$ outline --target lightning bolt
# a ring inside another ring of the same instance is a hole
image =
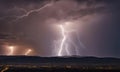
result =
[[[63,37],[60,45],[60,49],[58,53],[58,56],[62,56],[62,52],[66,38],[65,31],[64,27],[61,25],[60,26],[60,27],[62,34]]]
[[[70,41],[68,42],[72,42],[71,43],[75,48],[76,55],[79,55],[80,54],[78,48],[78,47],[71,39],[67,39]]]
[[[82,48],[86,48],[86,46],[81,42],[80,37],[78,32],[76,32],[76,35],[79,42],[79,44]]]
[[[40,8],[31,10],[20,16],[19,17],[18,15],[16,20],[18,20],[28,16],[32,13],[34,12],[38,12],[42,10],[47,7],[52,6],[54,1],[50,1],[52,2],[48,3],[41,7]],[[26,10],[25,9],[25,11],[26,11]]]
[[[66,44],[65,49],[68,55],[71,55],[68,48],[68,44]]]
[[[72,45],[74,49],[76,55],[80,55],[79,50],[79,48],[77,44],[75,44],[74,40],[73,42],[69,34],[72,32],[75,32],[76,36],[77,35],[76,37],[78,41],[80,44],[79,43],[80,47],[85,48],[84,44],[83,44],[79,38],[78,34],[76,33],[78,31],[76,30],[75,29],[70,27],[70,24],[74,24],[70,22],[66,22],[64,23],[59,25],[60,30],[62,37],[60,44],[60,47],[58,47],[59,49],[57,55],[58,56],[63,56],[63,54],[65,51],[68,56],[72,55],[71,52],[73,52],[69,50],[71,50],[69,44],[69,42],[71,46]]]
[[[24,55],[27,55],[33,50],[29,49],[28,49],[25,53]]]
[[[13,55],[14,51],[14,48],[16,47],[12,46],[8,46],[8,48],[10,52],[9,51],[8,55]]]

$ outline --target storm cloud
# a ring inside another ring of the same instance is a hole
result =
[[[117,9],[119,5],[119,0],[114,1],[114,0],[67,0],[0,0],[0,32],[3,33],[12,33],[12,35],[19,35],[21,39],[23,39],[30,43],[34,48],[38,56],[51,56],[52,54],[53,45],[53,41],[58,39],[59,37],[59,33],[55,33],[58,32],[54,29],[52,24],[61,21],[75,21],[78,27],[78,30],[80,31],[81,30],[83,32],[79,32],[77,33],[80,35],[81,39],[86,46],[87,48],[83,50],[80,50],[82,56],[116,56],[116,58],[118,54],[119,53],[115,52],[119,50],[117,44],[117,43],[113,44],[119,40],[115,39],[118,37],[117,29],[119,22],[117,21],[119,13],[118,9]],[[81,26],[82,23],[82,28],[80,28]]]

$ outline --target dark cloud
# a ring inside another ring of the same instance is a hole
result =
[[[65,17],[69,15],[70,16],[74,14],[78,14],[77,15],[81,14],[86,15],[84,14],[92,13],[96,12],[97,14],[97,11],[103,11],[102,7],[103,8],[104,8],[106,4],[103,2],[102,4],[102,1],[90,0],[79,0],[79,2],[77,2],[73,0],[67,1],[69,0],[64,1],[64,0],[57,1],[53,0],[35,0],[37,1],[31,0],[18,0],[20,1],[13,0],[9,1],[5,0],[1,0],[0,3],[0,7],[2,8],[0,8],[2,11],[0,13],[1,16],[0,19],[11,18],[11,17],[15,18],[14,17],[22,15],[32,10],[38,9],[46,4],[50,2],[54,2],[55,5],[54,5],[49,9],[46,11],[52,12],[54,14],[58,13],[56,14],[60,15],[58,17],[62,15],[62,16],[66,16]],[[45,13],[48,14],[47,12]]]

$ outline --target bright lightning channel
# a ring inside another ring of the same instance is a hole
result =
[[[14,53],[14,48],[16,47],[12,46],[8,46],[8,48],[10,52],[9,51],[8,55],[13,55]]]
[[[60,45],[60,49],[58,53],[58,56],[62,56],[62,51],[64,47],[64,44],[66,39],[65,30],[63,26],[64,25],[60,25],[60,27],[62,34],[63,38]]]

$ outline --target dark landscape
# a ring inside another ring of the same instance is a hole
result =
[[[114,58],[105,58],[89,57],[80,57],[76,56],[72,57],[46,57],[30,56],[0,56],[0,68],[1,72],[52,72],[50,71],[55,72],[65,72],[63,71],[67,72],[76,71],[76,72],[83,71],[109,71],[120,70],[120,59]]]

